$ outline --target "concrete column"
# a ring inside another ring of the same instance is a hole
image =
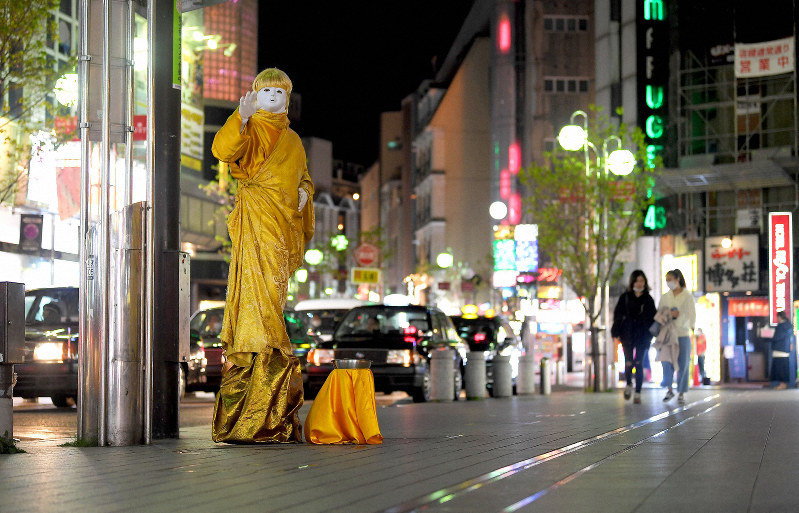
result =
[[[467,360],[465,370],[465,376],[466,396],[468,400],[483,399],[486,393],[486,370],[485,353],[481,351],[467,353]]]
[[[513,395],[510,356],[495,356],[493,359],[493,397],[509,397]]]
[[[529,354],[520,357],[519,362],[519,366],[517,380],[517,395],[527,395],[535,393],[535,358],[533,354]]]
[[[431,360],[430,376],[431,382],[431,389],[430,398],[434,401],[452,401],[454,397],[454,366],[453,368],[454,352],[450,349],[432,351]]]

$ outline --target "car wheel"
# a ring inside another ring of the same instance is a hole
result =
[[[183,365],[179,365],[179,372],[178,391],[178,395],[180,401],[184,398],[186,391],[186,372]]]
[[[66,408],[71,407],[72,403],[70,401],[71,397],[64,395],[55,395],[51,397],[53,405],[59,408]],[[74,403],[74,398],[73,401]]]
[[[411,393],[412,398],[414,402],[418,403],[427,402],[430,400],[430,393],[431,387],[429,371],[426,371],[423,377],[423,383],[421,387],[414,388]]]

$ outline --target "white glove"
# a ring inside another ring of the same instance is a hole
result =
[[[253,91],[250,91],[240,98],[239,113],[242,119],[241,131],[243,132],[244,127],[251,116],[258,110],[257,103],[257,93]]]
[[[300,187],[299,192],[299,198],[298,211],[302,211],[308,200],[308,195],[306,191]]]

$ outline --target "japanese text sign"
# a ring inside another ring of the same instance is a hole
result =
[[[740,235],[733,237],[708,237],[705,241],[705,279],[707,292],[717,292],[750,291],[759,289],[759,260],[758,235]],[[728,239],[728,244],[723,243],[724,239]]]
[[[793,72],[794,68],[794,37],[786,38],[772,41],[749,44],[735,44],[735,76],[739,78],[744,77],[758,77]]]
[[[351,270],[350,282],[360,284],[360,283],[375,284],[379,283],[380,279],[380,270],[375,268],[363,268],[353,267]]]
[[[771,325],[778,324],[777,316],[778,312],[783,311],[791,318],[792,293],[793,289],[792,275],[793,271],[792,266],[793,245],[792,240],[792,214],[788,212],[770,212],[769,218],[769,316]]]

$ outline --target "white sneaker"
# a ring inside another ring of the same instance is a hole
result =
[[[633,398],[633,403],[636,404],[641,404],[641,393],[639,392],[635,392]]]
[[[667,402],[671,400],[674,396],[675,395],[672,389],[670,388],[669,388],[666,395],[663,400],[665,402]]]
[[[677,400],[678,404],[682,404],[681,405],[685,404],[685,400],[684,395],[683,393],[679,393]]]
[[[624,390],[624,398],[625,400],[629,400],[632,394],[633,387],[631,386],[633,385],[626,385],[625,389]]]

